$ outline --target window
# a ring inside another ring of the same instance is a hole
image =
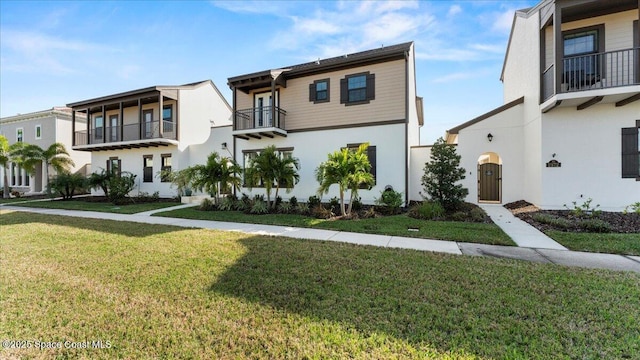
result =
[[[12,186],[16,186],[17,185],[16,181],[17,175],[16,177],[17,169],[17,165],[14,163],[12,163],[11,166],[11,184]]]
[[[260,150],[244,150],[243,153],[243,165],[245,170],[249,168],[253,159],[260,154]],[[293,148],[280,148],[276,150],[276,155],[282,158],[293,158]],[[247,187],[247,172],[243,170],[243,186]],[[254,187],[265,187],[261,178],[258,184],[255,184]],[[283,184],[280,188],[291,188],[294,186],[287,184]]]
[[[309,101],[316,103],[329,102],[329,79],[318,80],[314,81],[314,83],[309,85]]]
[[[24,135],[23,128],[17,128],[16,131],[16,142],[23,142],[24,138]]]
[[[35,128],[35,138],[37,139],[41,139],[42,137],[42,126],[40,125],[36,125]]]
[[[107,160],[107,172],[109,172],[117,176],[121,176],[121,160],[116,157],[112,157]]]
[[[103,118],[102,116],[98,116],[94,118],[95,124],[95,133],[94,138],[97,139],[103,139],[103,126],[104,126],[103,122]]]
[[[348,75],[343,79],[341,79],[341,103],[348,105],[364,104],[369,103],[369,101],[375,99],[375,74],[371,74],[368,72],[358,74]]]
[[[636,120],[636,126],[629,128],[622,128],[622,178],[634,178],[638,181],[640,181],[640,138],[639,134],[640,130],[640,120]]]
[[[371,167],[370,172],[372,175],[374,179],[374,186],[377,179],[377,167],[376,150],[376,146],[372,146],[370,145],[367,149],[367,156],[369,160]],[[361,144],[362,143],[356,143],[352,144],[348,144],[347,147],[349,149],[355,151],[358,149]],[[359,188],[367,188],[364,185]]]
[[[588,85],[592,85],[601,80],[604,66],[603,59],[598,53],[604,49],[604,26],[600,25],[592,27],[566,31],[563,34],[563,44],[564,58],[563,62],[564,70],[564,77],[563,82],[568,84],[570,88],[581,88]]]
[[[108,130],[107,137],[108,138],[110,142],[114,142],[118,141],[118,128],[119,130],[118,123],[118,115],[110,115],[109,118],[109,122],[107,130]]]
[[[173,132],[173,106],[171,105],[164,105],[162,114],[163,120],[163,130],[166,132]]]
[[[153,156],[151,155],[144,155],[143,158],[143,182],[153,182]]]
[[[162,173],[168,173],[172,171],[172,163],[171,154],[162,154],[161,157],[161,169]],[[161,176],[161,182],[169,182],[169,177],[165,176]]]

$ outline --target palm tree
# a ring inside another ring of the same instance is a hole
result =
[[[320,194],[327,194],[332,184],[337,184],[339,189],[340,202],[340,206],[342,217],[351,213],[353,201],[357,194],[359,188],[364,185],[370,187],[374,184],[374,178],[370,172],[371,166],[366,153],[369,144],[365,143],[360,145],[356,151],[346,148],[328,155],[327,161],[320,164],[316,170],[316,178],[320,185],[318,192]],[[344,197],[347,190],[351,191],[349,203],[349,208],[345,210],[345,204]]]
[[[43,149],[36,145],[20,142],[12,145],[11,153],[14,160],[17,163],[29,173],[33,174],[36,166],[42,163],[45,169],[45,177],[48,183],[50,179],[49,170],[50,165],[57,173],[68,173],[70,168],[74,166],[74,162],[70,157],[64,145],[57,142],[50,145],[47,149]]]
[[[10,158],[9,145],[7,138],[3,135],[0,135],[0,166],[2,166],[4,175],[3,182],[3,198],[9,198],[8,173],[8,166]]]
[[[240,175],[241,169],[239,165],[231,159],[226,157],[221,157],[218,153],[214,152],[208,156],[206,165],[196,165],[185,169],[186,178],[189,178],[193,188],[198,191],[205,191],[211,195],[214,199],[214,203],[218,205],[220,200],[219,195],[220,192],[227,192],[231,189],[238,189],[242,181]]]
[[[299,168],[299,163],[297,159],[291,157],[283,156],[277,153],[276,147],[273,145],[264,149],[256,156],[250,160],[249,168],[245,170],[246,178],[246,185],[250,190],[261,183],[264,186],[267,197],[267,206],[275,209],[276,201],[271,202],[271,192],[274,187],[277,189],[275,195],[277,199],[279,188],[283,186],[289,191],[291,187],[299,181],[299,176],[297,172]]]

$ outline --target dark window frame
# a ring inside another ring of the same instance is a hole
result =
[[[101,140],[103,139],[103,128],[105,124],[104,123],[104,119],[102,115],[100,115],[94,117],[94,139]],[[100,119],[101,123],[100,127],[96,126],[98,125],[98,119]]]
[[[166,104],[168,105],[163,105],[162,114],[163,127],[163,131],[169,132],[173,132],[174,130],[174,115],[173,104]],[[165,110],[169,110],[170,111],[170,115],[169,117],[165,117]]]
[[[561,48],[563,61],[568,58],[581,57],[597,54],[604,53],[605,49],[605,25],[603,24],[596,25],[585,27],[568,30],[562,32],[562,44]],[[596,38],[594,43],[595,49],[590,52],[586,52],[567,55],[565,52],[565,42],[567,37],[579,34],[586,34],[590,32],[596,32]],[[606,71],[606,65],[604,57],[595,56],[593,64],[589,66],[582,62],[577,66],[582,68],[593,67],[592,69],[586,69],[592,74],[585,73],[582,77],[589,75],[593,75],[600,80],[604,74],[600,74],[601,71]],[[576,69],[568,69],[563,67],[564,82],[571,82],[572,76],[574,78]],[[578,71],[583,70],[578,68]]]
[[[164,173],[172,171],[172,162],[173,161],[169,160],[170,161],[169,165],[166,165],[166,163],[167,159],[171,159],[172,158],[172,154],[161,154],[161,173]],[[161,182],[170,182],[170,181],[168,176],[161,176]]]
[[[309,101],[314,103],[314,104],[330,102],[330,79],[328,78],[316,80],[311,84],[309,86]],[[318,84],[323,84],[321,83],[326,83],[326,90],[318,90]],[[325,98],[319,98],[318,94],[325,93]]]
[[[247,156],[250,156],[252,154],[258,155],[263,149],[252,149],[248,150],[242,150],[243,157],[243,172],[242,187],[247,187],[246,176],[246,171],[244,171],[248,166],[249,162]],[[290,153],[292,157],[294,147],[283,147],[281,148],[276,148],[276,153],[280,156],[286,153]],[[256,188],[264,188],[264,184],[262,178],[259,183],[252,187]]]
[[[636,127],[622,128],[621,135],[621,178],[632,178],[640,182],[640,120],[636,120]]]
[[[143,182],[146,183],[152,183],[153,181],[153,155],[143,155]],[[152,163],[148,166],[148,160]]]
[[[113,168],[114,163],[116,167],[117,167],[115,175],[119,177],[120,175],[121,177],[122,167],[122,160],[117,157],[109,157],[109,158],[106,162],[107,172],[113,173],[114,169]]]
[[[364,72],[353,74],[347,74],[344,78],[340,79],[340,103],[346,106],[366,104],[369,104],[371,100],[375,100],[375,74],[368,72]],[[351,89],[349,87],[349,79],[361,77],[365,75],[365,86]],[[365,94],[364,99],[350,100],[350,93],[353,91],[359,91],[363,90],[364,88]]]
[[[377,182],[377,147],[374,145],[370,145],[367,149],[367,156],[371,165],[370,173],[372,174],[374,179],[374,183],[372,187],[376,186]],[[346,148],[353,151],[357,150],[362,143],[350,143],[352,144],[347,144]],[[360,189],[366,189],[367,187],[361,184]]]

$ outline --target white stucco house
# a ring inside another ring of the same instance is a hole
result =
[[[136,192],[153,193],[157,191],[162,198],[176,196],[176,190],[171,188],[171,184],[159,176],[161,169],[174,170],[205,162],[207,156],[213,151],[225,154],[231,138],[231,107],[211,80],[176,86],[154,86],[67,104],[71,108],[72,128],[68,132],[73,134],[73,150],[90,153],[93,173],[104,169],[110,171],[125,171],[136,174]],[[86,123],[77,120],[87,118]]]
[[[603,210],[622,210],[625,206],[640,201],[640,145],[638,134],[640,127],[640,36],[638,28],[640,0],[544,0],[533,7],[515,12],[501,77],[504,87],[504,106],[448,130],[447,141],[456,145],[467,173],[464,184],[469,190],[467,201],[505,203],[524,199],[544,209],[560,209],[574,201],[581,204],[589,198]]]
[[[71,109],[66,107],[54,107],[50,109],[0,118],[0,134],[6,137],[10,145],[20,142],[36,145],[43,149],[47,149],[51,145],[57,142],[64,145],[75,165],[70,171],[85,174],[90,171],[91,156],[87,153],[72,150],[71,131],[72,124],[71,117]],[[36,194],[46,191],[48,183],[43,163],[36,167],[35,171],[29,174],[17,164],[9,163],[7,170],[8,186],[17,191],[28,194]],[[0,189],[4,186],[4,169],[0,166]],[[78,124],[87,123],[83,116],[76,118]],[[50,166],[49,176],[55,176],[55,170]]]
[[[359,194],[363,203],[372,203],[386,187],[391,187],[408,198],[411,186],[409,172],[411,146],[420,144],[419,129],[423,123],[422,98],[417,97],[413,41],[366,51],[285,67],[265,70],[228,78],[228,84],[232,91],[233,123],[232,133],[233,157],[242,166],[247,167],[250,158],[272,144],[282,153],[297,158],[301,165],[299,172],[300,180],[290,193],[280,192],[284,200],[294,196],[303,201],[317,193],[318,185],[314,173],[318,165],[327,159],[327,154],[346,147],[355,147],[366,142],[370,144],[368,153],[376,185],[370,190],[361,190]],[[333,187],[329,193],[323,196],[324,202],[338,195],[338,187]],[[246,194],[264,194],[264,188],[243,189]]]

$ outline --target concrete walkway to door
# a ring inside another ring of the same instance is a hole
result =
[[[527,223],[517,218],[507,209],[500,204],[480,204],[479,206],[484,210],[493,221],[497,225],[520,247],[543,249],[568,250],[568,249]]]

